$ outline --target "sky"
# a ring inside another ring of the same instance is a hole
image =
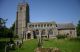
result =
[[[6,25],[8,28],[12,26],[12,25],[16,19],[16,15],[17,7],[18,3],[26,1],[28,2],[30,10],[30,21],[33,22],[50,22],[55,21],[57,23],[73,23],[74,25],[78,25],[77,24],[80,19],[80,0],[0,0],[0,18],[7,19],[8,19],[6,23]]]

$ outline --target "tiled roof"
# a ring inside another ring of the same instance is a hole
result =
[[[56,22],[52,21],[54,22],[31,22],[27,24],[56,24]]]
[[[67,23],[65,24],[57,24],[57,29],[74,29],[76,27],[72,24],[74,23]]]

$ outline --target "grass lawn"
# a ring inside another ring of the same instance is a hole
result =
[[[73,41],[60,39],[59,40],[55,39],[53,40],[52,38],[51,40],[45,41],[43,41],[43,47],[47,48],[52,47],[56,47],[60,49],[61,51],[62,52],[80,52],[80,41]],[[35,39],[31,40],[24,41],[24,43],[22,47],[23,48],[20,48],[12,52],[34,52],[34,50],[37,46],[37,40],[33,40]]]
[[[43,47],[47,48],[50,47],[56,47],[60,49],[61,51],[62,52],[80,52],[80,41],[73,41],[60,39],[57,40],[57,39],[53,40],[45,41],[44,40]]]
[[[34,40],[30,40],[24,41],[24,42],[21,49],[20,47],[18,50],[18,48],[15,50],[10,52],[34,52],[34,49],[38,48],[37,47],[37,40],[33,39]]]

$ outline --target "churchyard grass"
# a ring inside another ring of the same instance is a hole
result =
[[[55,48],[55,47],[60,49],[61,51],[62,52],[80,52],[80,41],[75,41],[74,39],[74,41],[66,39],[50,39],[46,41],[44,39],[43,43],[43,47],[48,48],[53,48],[51,47]],[[37,47],[37,40],[33,39],[34,40],[30,40],[24,41],[24,42],[21,49],[20,47],[18,50],[18,48],[15,50],[10,52],[34,52],[34,51]]]
[[[24,41],[22,47],[20,48],[15,49],[17,50],[11,51],[12,52],[34,52],[34,49],[38,48],[37,47],[37,40],[33,39],[32,40],[28,40]]]
[[[43,43],[43,47],[47,48],[52,47],[56,48],[54,47],[56,47],[60,49],[61,51],[62,52],[80,52],[80,41],[71,40],[67,39],[68,40],[62,39],[55,39],[53,40],[52,38],[51,40],[45,41]]]

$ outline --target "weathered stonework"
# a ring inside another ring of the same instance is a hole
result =
[[[23,33],[26,27],[27,27],[27,23],[29,23],[29,7],[27,3],[19,3],[18,7],[17,8],[17,12],[16,21],[15,25],[16,23],[15,29],[16,27],[16,31],[15,31],[17,35],[18,33],[19,37],[22,37],[23,35]]]
[[[55,22],[39,22],[33,23],[29,22],[29,5],[26,3],[20,3],[18,6],[17,10],[16,23],[14,24],[16,24],[15,28],[16,30],[15,31],[18,36],[19,34],[19,37],[24,39],[24,40],[38,38],[38,37],[47,38],[56,38],[57,35],[64,35],[64,34],[69,36],[72,37],[76,37],[76,28],[72,23],[64,24],[58,24]]]

